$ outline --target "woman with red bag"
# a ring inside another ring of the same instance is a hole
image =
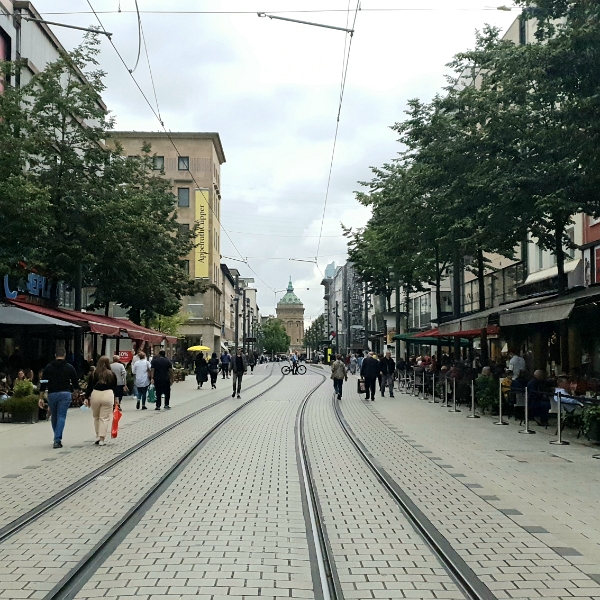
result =
[[[110,368],[110,359],[106,356],[102,356],[99,360],[96,368],[93,374],[90,378],[85,394],[87,406],[91,407],[94,420],[94,424],[96,435],[95,445],[106,446],[105,439],[110,428],[112,415],[115,402],[115,392],[117,385],[117,380],[115,375]]]

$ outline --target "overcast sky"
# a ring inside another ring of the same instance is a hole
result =
[[[342,266],[346,259],[346,244],[339,225],[364,226],[369,213],[355,202],[354,192],[361,188],[357,182],[370,179],[370,166],[379,166],[394,157],[399,148],[390,125],[402,119],[408,98],[429,99],[445,85],[446,65],[455,53],[473,46],[475,31],[490,23],[505,30],[519,13],[496,10],[505,1],[475,0],[364,0],[356,21],[318,263],[290,261],[289,257],[314,262],[323,212],[337,116],[344,49],[348,40],[344,32],[260,18],[255,11],[311,11],[278,13],[286,17],[346,27],[349,0],[138,0],[160,107],[167,128],[173,131],[219,131],[227,161],[221,168],[222,222],[238,250],[222,232],[222,256],[247,259],[249,265],[223,258],[230,266],[239,268],[243,276],[255,277],[262,314],[274,314],[275,290],[283,290],[292,276],[296,292],[305,304],[307,320],[318,315],[323,308],[321,274],[330,261]],[[161,128],[108,42],[104,41],[100,64],[107,73],[105,100],[117,120],[117,129],[155,131]],[[100,16],[128,65],[133,68],[137,54],[138,32],[134,0],[90,0]],[[34,4],[46,19],[83,26],[97,24],[86,0],[35,0]],[[154,99],[144,54],[134,75],[149,98]],[[69,49],[82,40],[80,32],[54,27],[59,40]],[[247,14],[156,14],[150,11],[252,11]],[[350,0],[352,23],[356,1]]]

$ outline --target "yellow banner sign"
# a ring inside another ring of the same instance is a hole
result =
[[[201,190],[197,189],[195,192],[195,219],[198,225],[198,230],[196,239],[195,258],[195,278],[209,278],[209,203],[208,190]]]

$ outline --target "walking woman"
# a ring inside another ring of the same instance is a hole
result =
[[[204,382],[208,381],[208,365],[203,353],[201,351],[197,356],[195,360],[195,369],[197,385],[197,389],[201,389]]]
[[[337,395],[337,399],[341,401],[342,395],[343,382],[347,380],[347,369],[344,363],[340,354],[336,354],[336,359],[331,366],[331,370],[332,372],[331,377],[333,380],[334,390]]]
[[[95,444],[101,446],[106,446],[105,439],[110,428],[112,415],[115,402],[115,394],[117,386],[117,379],[111,368],[110,361],[107,356],[102,356],[99,360],[96,368],[89,381],[85,394],[87,406],[91,407],[94,420],[94,424],[96,436]]]
[[[208,362],[208,371],[210,376],[211,384],[212,389],[216,389],[216,381],[218,376],[219,370],[219,359],[217,358],[217,354],[213,352],[211,358]]]

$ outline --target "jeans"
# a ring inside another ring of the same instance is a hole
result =
[[[233,392],[236,393],[236,383],[237,385],[237,392],[238,396],[240,394],[243,376],[243,372],[233,372],[233,381],[232,379],[233,387]]]
[[[381,387],[380,389],[383,396],[384,395],[386,387],[389,387],[390,397],[394,397],[394,374],[382,375]]]
[[[51,413],[51,424],[53,429],[55,442],[61,442],[66,420],[67,411],[71,404],[72,398],[71,392],[56,392],[48,394],[48,403]]]
[[[333,378],[333,382],[335,394],[339,396],[341,399],[342,393],[342,391],[344,380],[342,379]]]
[[[221,366],[222,378],[224,379],[227,377],[229,377],[229,363],[222,363]]]
[[[136,395],[139,403],[140,399],[142,403],[142,406],[145,406],[146,402],[148,386],[142,387],[138,386],[136,389]]]
[[[162,397],[164,394],[165,400],[165,407],[169,406],[170,400],[171,386],[170,381],[154,381],[156,396],[156,407],[160,408],[161,406]]]

